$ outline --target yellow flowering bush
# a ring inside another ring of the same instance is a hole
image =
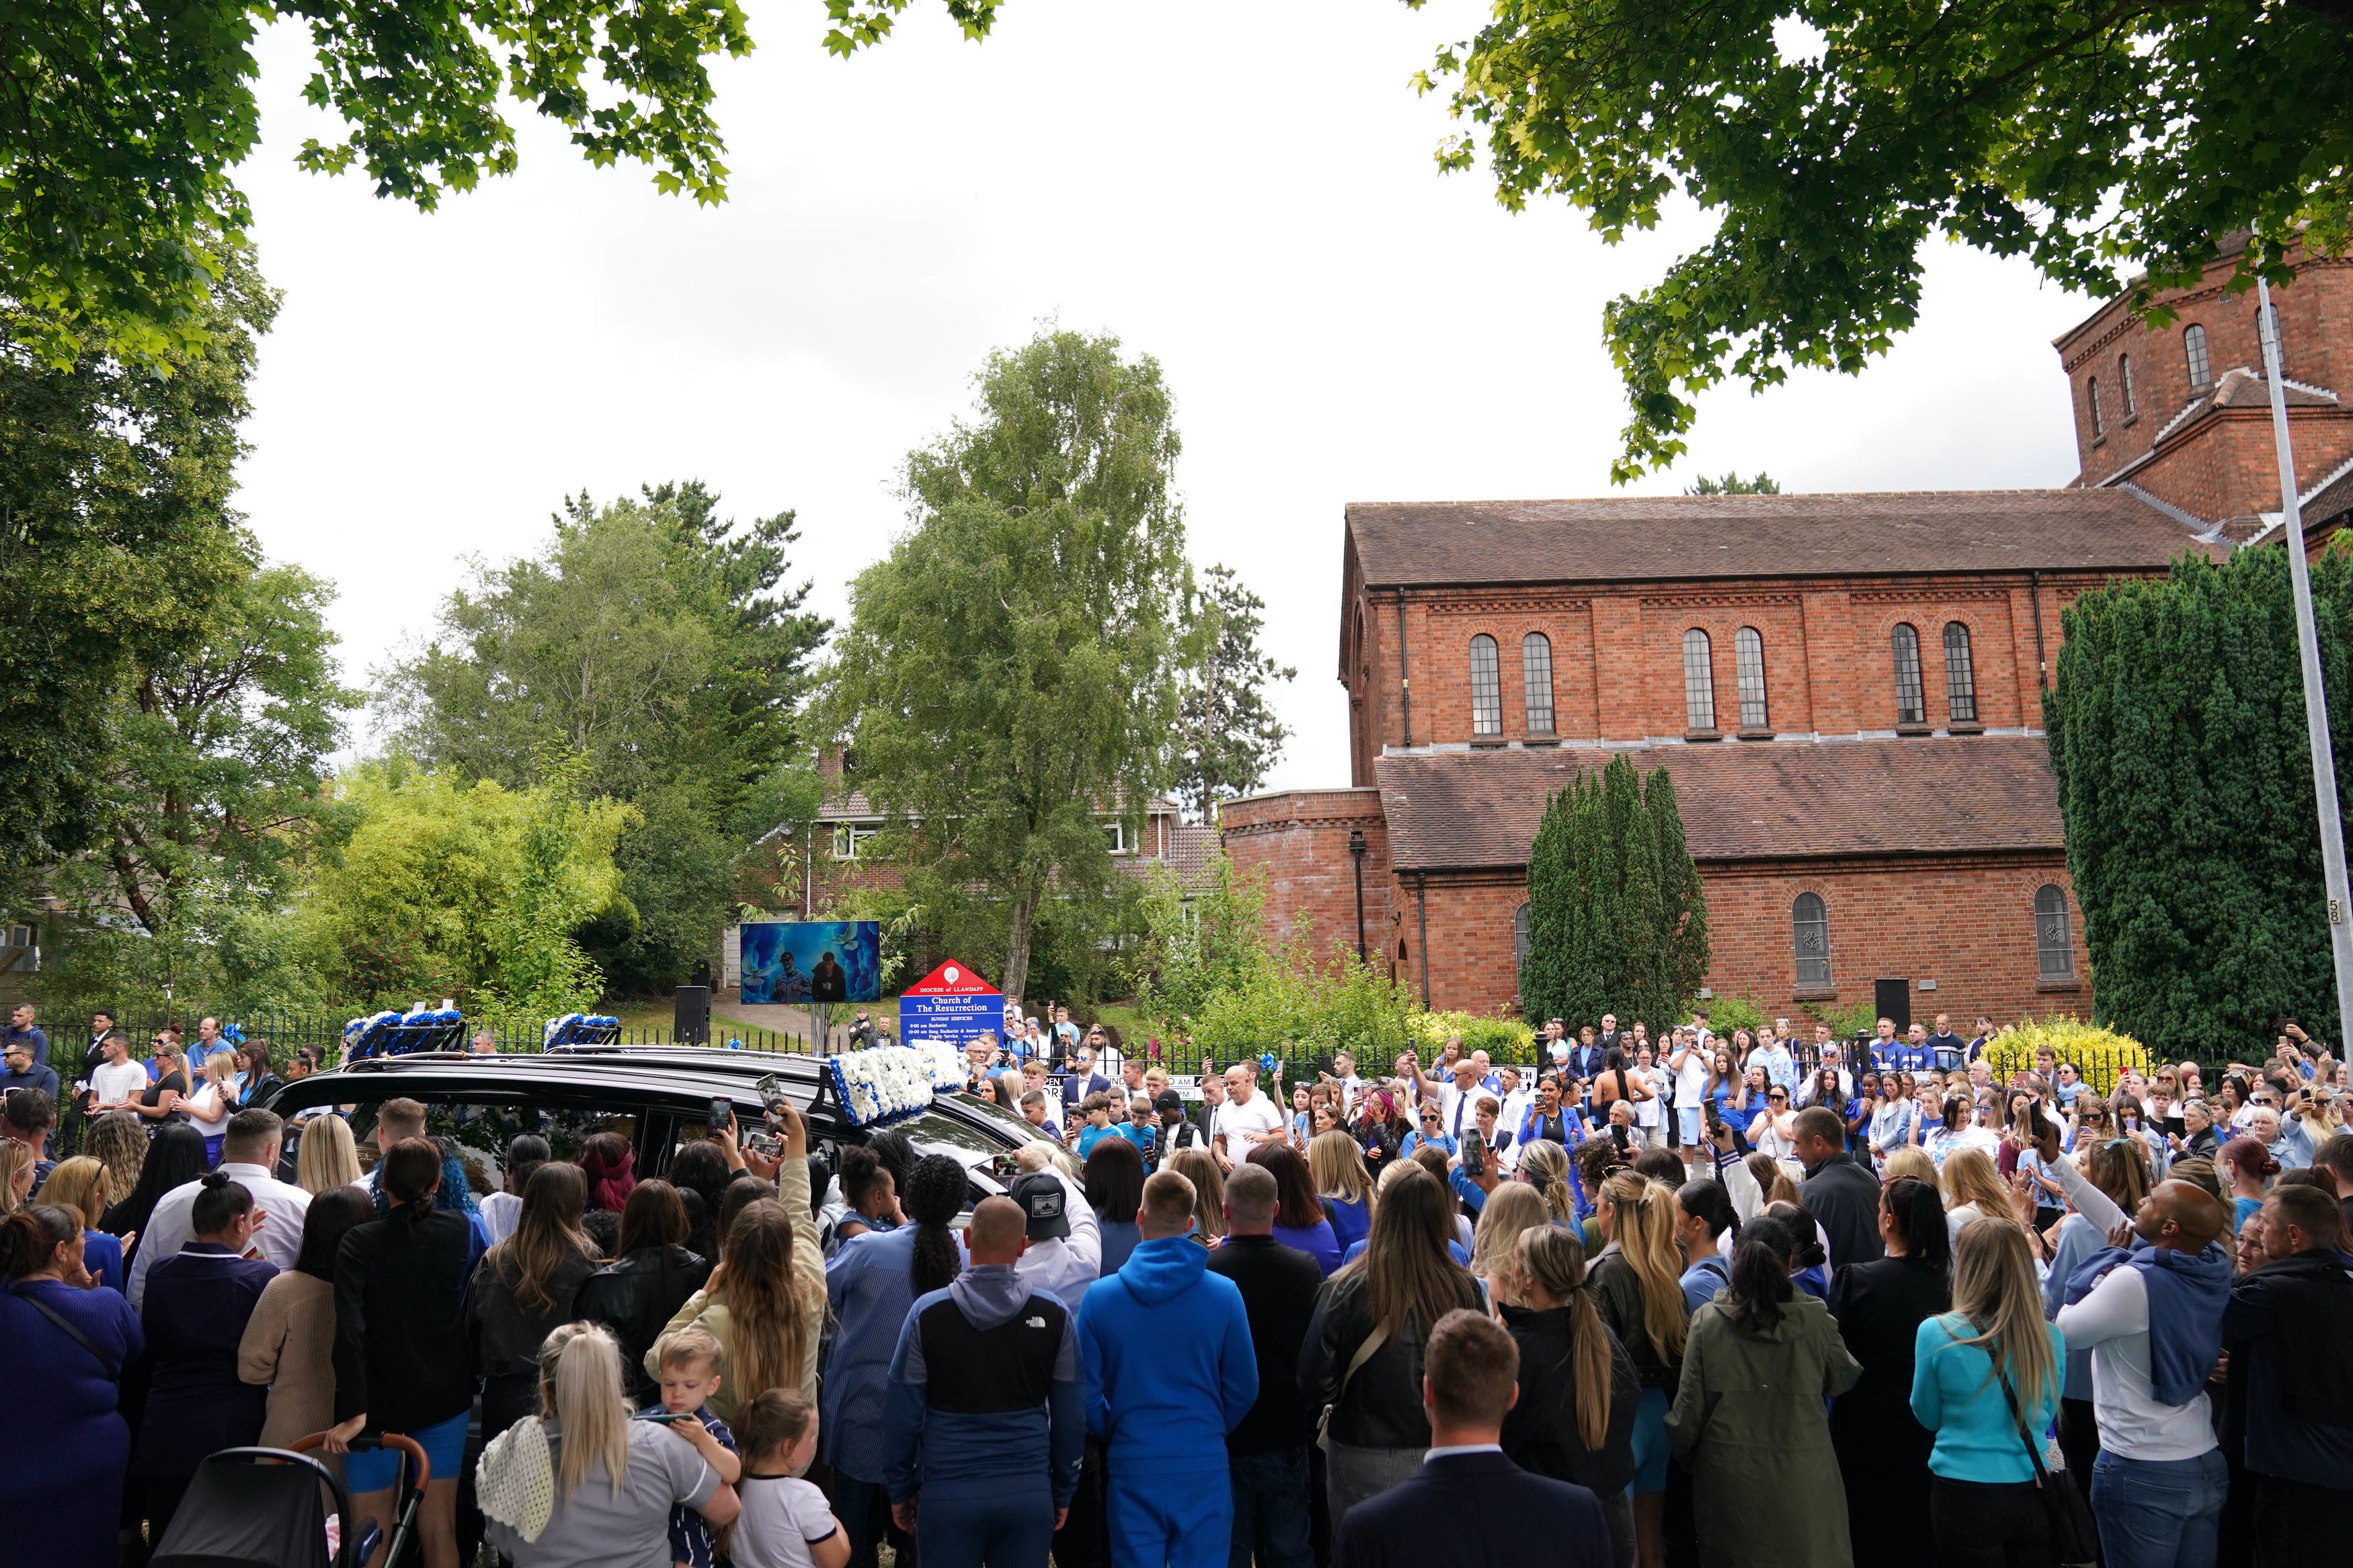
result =
[[[2030,1021],[2000,1034],[1989,1045],[1986,1054],[1999,1083],[2014,1072],[2033,1070],[2038,1052],[2048,1047],[2060,1061],[2073,1061],[2084,1081],[2104,1096],[2112,1090],[2119,1075],[2129,1068],[2148,1077],[2154,1059],[2146,1047],[2129,1037],[2072,1016],[2056,1016],[2038,1021]]]

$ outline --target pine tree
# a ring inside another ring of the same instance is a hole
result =
[[[1531,850],[1529,869],[1530,952],[1523,974],[1522,1005],[1532,1024],[1555,1016],[1581,1024],[1613,1010],[1626,1024],[1643,1019],[1657,1032],[1672,1024],[1705,973],[1708,959],[1704,898],[1686,843],[1672,784],[1662,768],[1644,781],[1622,754],[1596,773],[1581,770],[1550,799]]]

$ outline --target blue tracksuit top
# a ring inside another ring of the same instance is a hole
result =
[[[1008,1265],[969,1265],[948,1287],[916,1299],[906,1318],[891,1363],[883,1421],[883,1480],[893,1502],[902,1502],[920,1490],[931,1498],[965,1499],[1000,1496],[1008,1486],[1032,1479],[1050,1491],[1054,1508],[1068,1507],[1078,1485],[1084,1440],[1077,1351],[1071,1313],[1054,1297],[1035,1291]]]
[[[913,1301],[912,1262],[917,1226],[906,1226],[885,1231],[870,1231],[848,1239],[826,1267],[828,1304],[839,1321],[821,1386],[821,1441],[834,1468],[854,1479],[872,1483],[882,1479],[884,1395],[893,1358]]]
[[[1110,1465],[1132,1475],[1227,1474],[1226,1436],[1245,1417],[1258,1395],[1257,1363],[1241,1293],[1230,1280],[1207,1271],[1208,1252],[1187,1235],[1144,1240],[1118,1272],[1090,1286],[1079,1310],[1078,1335],[1085,1384],[1087,1428],[1107,1444]]]

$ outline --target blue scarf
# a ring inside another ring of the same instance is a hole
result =
[[[2218,1242],[2195,1258],[2175,1249],[2139,1245],[2129,1254],[2125,1248],[2106,1247],[2088,1258],[2068,1279],[2064,1300],[2070,1306],[2082,1300],[2109,1270],[2122,1264],[2140,1271],[2147,1299],[2152,1394],[2165,1405],[2185,1405],[2203,1389],[2221,1345],[2223,1312],[2230,1300],[2232,1255]]]

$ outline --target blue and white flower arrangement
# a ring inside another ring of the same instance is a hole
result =
[[[964,1053],[952,1042],[934,1039],[920,1039],[908,1041],[906,1047],[921,1055],[926,1063],[933,1087],[937,1090],[953,1091],[963,1089],[967,1082],[968,1069]]]
[[[934,1093],[933,1068],[923,1054],[908,1047],[881,1047],[832,1055],[827,1060],[839,1100],[855,1125],[868,1126],[929,1108]]]

